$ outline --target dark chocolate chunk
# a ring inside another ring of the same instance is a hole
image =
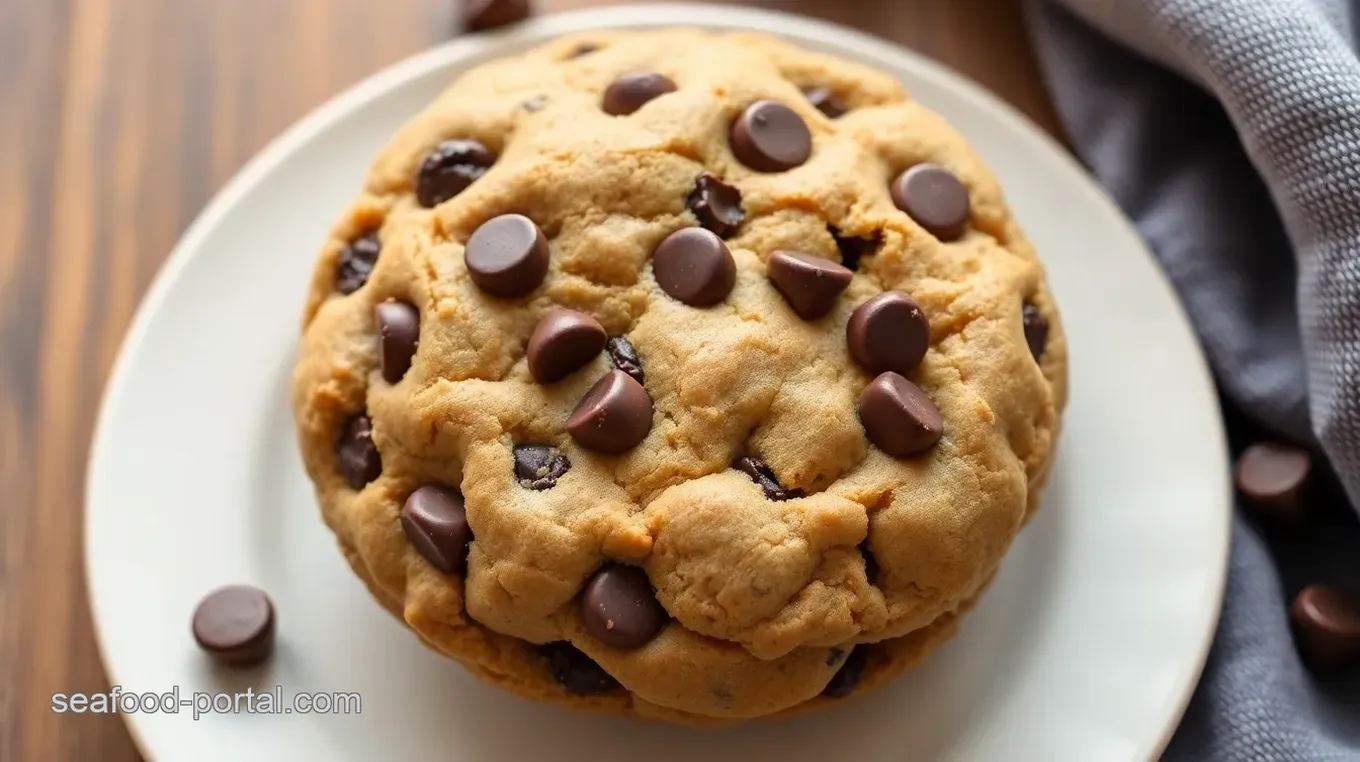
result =
[[[834,239],[842,258],[842,264],[852,271],[858,271],[862,258],[866,256],[873,256],[881,244],[881,234],[877,233],[871,237],[844,236],[837,227],[828,224],[828,231]]]
[[[378,478],[382,470],[382,464],[380,454],[373,440],[371,420],[366,414],[359,414],[349,419],[344,425],[337,447],[337,464],[342,477],[351,488],[357,490]]]
[[[516,445],[513,450],[514,470],[517,480],[523,488],[538,491],[549,489],[555,486],[558,480],[570,469],[572,464],[566,455],[556,448],[542,445]]]
[[[418,346],[420,322],[419,314],[415,307],[406,302],[388,301],[375,305],[374,313],[379,335],[379,362],[381,374],[386,382],[393,384],[398,383],[409,369]]]
[[[456,573],[465,570],[469,543],[474,539],[467,520],[463,496],[459,491],[438,485],[427,485],[414,490],[406,499],[400,514],[400,522],[408,540],[431,565],[445,573]]]
[[[485,173],[495,163],[495,157],[486,146],[475,140],[448,140],[437,145],[423,161],[418,171],[415,184],[416,197],[421,206],[431,208],[459,194]]]
[[[633,345],[624,337],[617,337],[609,340],[606,345],[606,349],[615,368],[625,372],[640,384],[645,384],[645,375],[642,362]]]
[[[620,684],[589,657],[569,643],[563,641],[548,644],[541,649],[548,662],[548,669],[554,680],[570,694],[580,696],[598,695],[617,691],[621,689]]]
[[[357,238],[342,248],[337,258],[336,279],[336,290],[343,294],[350,294],[362,287],[370,277],[381,251],[381,246],[376,230]]]
[[[1043,357],[1046,347],[1049,330],[1049,324],[1047,319],[1034,304],[1027,303],[1023,305],[1022,314],[1023,331],[1033,358],[1037,361]]]
[[[591,636],[612,647],[626,649],[637,648],[652,640],[661,630],[668,620],[668,615],[657,599],[645,571],[638,567],[611,563],[597,571],[587,584],[583,592],[581,606],[582,625]]]
[[[733,463],[733,467],[748,475],[755,483],[761,487],[768,499],[775,501],[783,501],[803,497],[805,493],[800,489],[783,489],[772,469],[763,461],[753,456],[745,455],[737,458]]]
[[[774,251],[766,261],[770,280],[796,313],[805,320],[815,320],[827,314],[835,305],[840,295],[850,284],[854,273],[836,262],[815,255],[790,251]]]
[[[687,198],[686,206],[698,219],[701,226],[713,232],[722,238],[727,238],[734,234],[742,223],[745,215],[741,205],[741,193],[735,186],[728,185],[710,174],[705,174],[697,178],[694,189]]]

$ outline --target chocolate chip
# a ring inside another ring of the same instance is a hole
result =
[[[1332,587],[1314,584],[1304,588],[1295,598],[1290,609],[1290,617],[1297,649],[1306,663],[1317,671],[1347,666],[1360,662],[1360,601]]]
[[[821,695],[831,698],[841,698],[850,694],[857,685],[867,661],[867,653],[865,648],[855,647],[824,689]]]
[[[870,441],[889,456],[900,458],[911,457],[930,449],[940,440],[943,430],[943,421],[937,408],[921,388],[897,373],[885,372],[873,380],[861,394],[858,405],[860,420]]]
[[[495,157],[486,146],[476,140],[447,140],[435,147],[422,162],[416,177],[416,199],[422,207],[431,208],[459,194],[480,177],[495,163]]]
[[[726,244],[713,232],[702,228],[684,228],[669,235],[656,249],[653,255],[653,272],[658,284],[667,294],[684,303],[694,306],[711,306],[724,300],[735,285],[736,275],[735,262]]]
[[[381,245],[376,232],[370,232],[352,241],[343,247],[338,255],[336,273],[336,290],[343,294],[350,294],[362,287],[370,277],[380,253]]]
[[[406,302],[388,301],[375,305],[374,313],[379,335],[379,361],[382,377],[389,383],[394,384],[400,381],[410,367],[418,345],[420,321],[419,314],[415,307]]]
[[[761,487],[768,499],[775,501],[783,501],[803,497],[805,493],[800,489],[783,489],[772,469],[763,461],[753,456],[740,456],[733,462],[733,467],[748,475],[755,483]]]
[[[463,0],[463,18],[465,26],[472,30],[484,30],[504,26],[527,19],[532,13],[531,3],[527,0]]]
[[[880,570],[879,566],[873,553],[868,539],[866,538],[858,547],[865,564],[865,574],[867,582],[872,585],[876,585]]]
[[[607,454],[617,454],[627,451],[645,439],[652,426],[653,408],[651,398],[641,384],[622,371],[614,369],[600,379],[586,394],[578,404],[567,423],[568,432],[577,443],[591,451]]]
[[[1242,496],[1257,510],[1271,517],[1293,523],[1301,521],[1304,517],[1305,508],[1304,501],[1312,472],[1312,457],[1307,450],[1287,444],[1272,442],[1260,442],[1247,447],[1237,459],[1234,471],[1235,484]]]
[[[526,111],[531,113],[539,111],[548,103],[548,95],[538,94],[522,102],[519,106]]]
[[[586,42],[578,44],[565,58],[572,59],[583,57],[600,49],[598,44]]]
[[[275,638],[275,613],[273,605],[267,594],[258,588],[242,585],[221,588],[209,594],[198,605],[192,617],[192,634],[199,647],[218,663],[234,667],[247,667],[261,663],[271,655]]]
[[[612,647],[625,649],[639,647],[652,640],[666,623],[668,616],[656,597],[645,571],[637,567],[612,564],[599,569],[587,584],[583,592],[581,614],[583,626],[591,636]]]
[[[616,691],[621,689],[620,684],[594,661],[569,643],[562,641],[548,644],[541,649],[547,659],[549,672],[557,683],[563,687],[569,694],[581,696],[599,695]]]
[[[640,384],[645,384],[645,375],[643,365],[640,357],[631,343],[624,337],[617,337],[609,340],[606,345],[606,349],[614,367],[626,373]]]
[[[842,264],[853,272],[859,270],[861,258],[875,254],[882,242],[880,233],[868,238],[863,237],[843,236],[838,228],[828,224],[828,231],[833,237],[842,257]]]
[[[731,147],[736,158],[748,167],[761,172],[780,172],[802,165],[810,156],[812,144],[810,131],[801,117],[789,107],[775,101],[763,100],[749,105],[733,124],[730,133]]]
[[[542,231],[530,218],[517,214],[506,214],[495,217],[479,226],[468,240],[465,249],[465,262],[472,280],[484,292],[497,296],[511,298],[525,295],[533,291],[543,281],[549,266],[549,247]]]
[[[566,455],[556,448],[542,445],[518,445],[513,448],[514,471],[520,486],[526,489],[541,491],[554,487],[559,479],[568,472],[572,464]]]
[[[606,331],[593,317],[570,309],[558,308],[549,312],[538,322],[529,339],[526,353],[529,370],[534,379],[540,383],[551,383],[562,379],[587,364],[603,350],[607,339]]]
[[[1041,359],[1045,351],[1049,328],[1047,319],[1036,306],[1027,302],[1023,307],[1022,312],[1023,331],[1029,348],[1033,357],[1037,361]]]
[[[446,573],[460,572],[465,568],[468,548],[473,536],[467,520],[463,495],[459,492],[441,485],[427,485],[417,489],[408,496],[400,512],[400,523],[409,542],[435,568]]]
[[[953,241],[962,235],[970,218],[970,203],[968,190],[956,176],[938,164],[925,163],[914,166],[901,173],[891,186],[891,193],[897,207],[908,214],[925,229],[943,241]]]
[[[847,339],[850,353],[854,360],[871,373],[892,371],[905,375],[918,366],[928,350],[930,341],[930,327],[928,319],[917,303],[903,292],[887,291],[873,298],[858,307],[852,314],[847,327]]]
[[[603,95],[602,108],[607,114],[618,116],[630,115],[652,100],[663,95],[677,90],[676,84],[666,76],[656,73],[644,72],[623,75],[608,86]]]
[[[736,232],[745,217],[741,204],[741,193],[736,187],[726,184],[710,174],[705,174],[698,177],[694,188],[687,198],[686,206],[697,218],[701,226],[713,232],[722,238],[728,238]]]
[[[382,470],[382,464],[380,454],[372,437],[372,427],[370,418],[363,413],[350,418],[345,424],[337,446],[338,468],[346,483],[353,489],[358,490],[378,478]]]
[[[849,109],[845,102],[828,87],[818,86],[803,89],[804,94],[811,104],[829,118],[834,119],[844,115]]]
[[[766,262],[770,280],[797,314],[805,320],[814,320],[823,316],[834,307],[839,296],[850,284],[854,273],[836,262],[815,255],[789,251],[774,251]]]

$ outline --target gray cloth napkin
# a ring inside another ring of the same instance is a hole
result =
[[[1356,35],[1360,1],[1330,0],[1031,0],[1029,9],[1038,55],[1071,141],[1081,157],[1136,224],[1179,291],[1216,375],[1234,448],[1268,435],[1313,447],[1335,472],[1311,507],[1319,519],[1311,529],[1292,534],[1257,523],[1239,509],[1235,518],[1228,588],[1220,627],[1200,686],[1165,756],[1170,760],[1360,760],[1360,680],[1353,675],[1315,676],[1301,665],[1292,647],[1287,618],[1288,599],[1303,584],[1326,581],[1360,593],[1360,529],[1353,509],[1360,498],[1360,68]]]

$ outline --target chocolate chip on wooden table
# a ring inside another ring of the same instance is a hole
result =
[[[673,233],[663,240],[653,253],[653,274],[661,289],[679,301],[692,306],[711,306],[724,300],[734,287],[736,279],[735,262],[726,244],[713,232],[702,228],[685,228]]]
[[[581,696],[597,695],[614,692],[621,689],[620,684],[593,660],[569,643],[563,641],[546,644],[541,650],[547,659],[549,672],[557,683],[563,687],[569,694]]]
[[[848,112],[849,108],[842,99],[829,88],[824,86],[816,86],[803,89],[805,96],[811,104],[829,118],[836,119]]]
[[[909,215],[926,230],[943,241],[952,241],[961,237],[970,218],[971,209],[968,190],[957,177],[940,165],[925,162],[912,167],[901,173],[891,185],[891,193],[896,206]]]
[[[530,0],[462,0],[464,25],[470,30],[484,30],[504,26],[524,20],[533,14]]]
[[[465,249],[465,261],[470,277],[481,290],[491,295],[508,298],[523,296],[531,292],[541,284],[549,268],[549,247],[542,230],[530,218],[517,214],[505,214],[493,218],[479,226],[468,240]]]
[[[1296,523],[1304,518],[1306,508],[1305,501],[1313,468],[1311,454],[1305,449],[1279,442],[1260,442],[1247,447],[1237,459],[1234,470],[1234,481],[1239,492],[1257,511],[1278,519]]]
[[[636,648],[652,640],[660,631],[668,619],[668,615],[657,599],[645,571],[637,567],[611,563],[599,569],[588,582],[583,592],[581,607],[582,624],[589,634],[607,645],[617,648]]]
[[[445,141],[436,146],[424,159],[418,171],[415,184],[416,199],[422,207],[431,208],[459,194],[485,173],[495,163],[495,157],[485,145],[475,140],[457,139]]]
[[[853,277],[851,270],[831,260],[811,254],[789,251],[775,251],[769,257],[766,263],[770,280],[796,313],[805,320],[815,320],[827,314],[835,305],[840,295],[849,285]]]
[[[1290,609],[1290,618],[1297,649],[1305,662],[1315,670],[1327,670],[1350,666],[1360,662],[1360,600],[1330,586],[1314,584],[1304,588],[1295,598]]]
[[[876,234],[871,237],[845,236],[837,227],[828,224],[828,231],[832,236],[842,257],[842,264],[852,271],[858,271],[862,257],[872,256],[881,244],[881,234]]]
[[[568,457],[556,448],[543,445],[517,445],[513,448],[514,472],[521,487],[532,490],[541,491],[554,487],[559,479],[568,472],[572,465]]]
[[[624,337],[610,338],[606,345],[606,349],[614,367],[626,373],[640,384],[645,384],[645,373],[640,357],[631,343]]]
[[[761,487],[768,499],[775,501],[783,501],[803,497],[805,493],[800,489],[786,489],[782,487],[772,469],[763,461],[753,456],[740,456],[733,462],[733,467],[748,475],[755,483]]]
[[[635,112],[648,102],[658,97],[678,90],[675,82],[663,75],[651,72],[640,72],[622,75],[607,87],[602,97],[602,109],[608,114],[616,116],[626,116]]]
[[[903,458],[920,454],[934,446],[942,438],[943,422],[938,409],[921,388],[897,373],[885,372],[870,382],[859,398],[858,409],[860,419],[869,440],[881,450],[892,457]]]
[[[246,667],[261,663],[271,655],[275,638],[276,623],[274,607],[267,594],[253,586],[235,585],[218,589],[205,597],[199,604],[193,614],[191,628],[195,642],[214,660],[227,666]]]
[[[855,361],[871,373],[890,371],[905,375],[918,366],[927,352],[930,342],[930,325],[925,313],[913,299],[900,291],[888,291],[868,300],[853,312],[847,326],[847,340],[850,354]]]
[[[620,454],[634,447],[645,439],[652,426],[653,408],[651,398],[641,384],[622,371],[614,369],[600,379],[586,394],[578,404],[567,423],[568,432],[576,442],[586,449],[603,454]]]
[[[370,276],[381,251],[381,246],[376,230],[359,237],[344,246],[340,251],[337,259],[336,276],[336,290],[345,295],[355,292],[366,283]]]
[[[697,218],[701,226],[713,232],[722,238],[728,238],[736,232],[744,219],[745,214],[742,208],[740,191],[735,187],[727,184],[710,174],[704,174],[697,178],[694,189],[687,198],[686,206]]]
[[[420,322],[419,312],[408,302],[388,301],[375,305],[374,314],[379,336],[379,362],[381,374],[385,381],[394,384],[400,381],[410,367],[418,345]]]
[[[1047,319],[1033,303],[1024,303],[1022,310],[1022,318],[1023,330],[1027,344],[1033,357],[1037,361],[1041,359],[1045,352],[1049,328],[1049,324]]]
[[[562,379],[587,364],[603,350],[607,339],[606,331],[593,317],[574,310],[558,308],[547,313],[536,325],[529,339],[526,352],[527,363],[532,377],[540,383],[551,383]]]
[[[780,172],[802,165],[810,157],[812,145],[811,134],[805,122],[793,109],[777,101],[763,100],[749,105],[733,124],[730,131],[730,146],[736,158],[749,168],[762,172]]]
[[[337,446],[337,461],[338,469],[346,482],[352,489],[359,490],[379,477],[382,470],[381,456],[373,440],[371,420],[366,414],[359,414],[348,419],[343,427]]]
[[[468,548],[473,536],[467,520],[463,495],[456,490],[438,485],[426,485],[415,490],[409,495],[400,512],[400,523],[409,542],[435,568],[446,573],[460,572],[465,568]]]
[[[854,647],[824,689],[821,695],[831,698],[840,698],[849,695],[857,685],[867,662],[867,650],[862,647]]]

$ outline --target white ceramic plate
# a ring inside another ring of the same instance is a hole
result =
[[[1170,737],[1201,669],[1216,621],[1225,574],[1229,512],[1225,445],[1209,375],[1171,290],[1127,222],[1066,152],[1010,108],[958,75],[883,41],[818,22],[746,9],[667,6],[593,11],[542,19],[500,36],[461,39],[389,69],[338,98],[287,132],[236,177],[188,231],[146,297],[118,359],[98,425],[88,482],[87,567],[99,642],[112,682],[130,692],[207,692],[281,687],[285,700],[299,692],[359,692],[360,715],[212,714],[195,722],[188,712],[127,715],[129,726],[147,757],[163,762],[238,760],[561,760],[781,760],[1143,760],[1156,756]],[[692,25],[763,30],[893,71],[921,101],[943,113],[991,163],[1049,268],[1070,337],[1072,396],[1061,450],[1044,509],[1015,545],[993,587],[956,637],[911,675],[876,695],[819,716],[704,732],[586,715],[522,701],[482,685],[426,649],[377,606],[349,571],[321,522],[295,446],[287,390],[302,297],[318,244],[360,185],[368,163],[392,133],[466,66],[533,45],[558,34],[592,27]],[[188,618],[202,593],[238,580],[269,590],[280,609],[280,648],[264,672],[232,676],[212,671],[189,637]]]

